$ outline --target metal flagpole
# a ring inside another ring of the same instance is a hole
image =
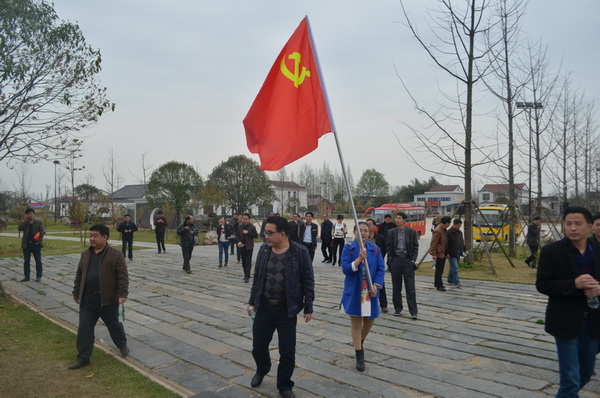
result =
[[[359,227],[358,219],[351,189],[347,175],[342,153],[331,109],[327,92],[321,70],[320,63],[313,37],[308,16],[306,17],[310,41],[317,67],[317,71],[321,85],[330,121],[331,128],[334,135],[343,175],[355,224],[356,233],[361,250],[365,248],[365,242],[363,242]],[[368,285],[369,291],[372,291],[373,285],[367,258],[365,258],[364,263],[365,263],[364,267]]]

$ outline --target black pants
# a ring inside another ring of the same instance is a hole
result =
[[[253,249],[246,249],[243,248],[239,249],[240,253],[241,253],[242,265],[244,273],[244,279],[249,279],[250,277],[252,262]]]
[[[445,263],[445,257],[441,257],[443,258],[437,258],[435,264],[436,270],[435,268],[434,281],[434,286],[437,288],[442,287],[444,286],[442,278],[442,275],[444,271]]]
[[[333,241],[332,253],[332,257],[333,263],[337,263],[336,262],[339,256],[340,267],[341,265],[341,259],[343,248],[345,244],[345,239],[343,238],[334,238]]]
[[[91,357],[95,339],[94,330],[99,318],[101,318],[107,328],[114,343],[118,348],[123,348],[128,344],[123,325],[118,319],[118,311],[119,305],[118,303],[105,306],[100,306],[100,295],[94,296],[90,294],[84,294],[80,307],[79,318],[79,323],[76,344],[78,352],[77,360],[84,362],[88,362]]]
[[[331,245],[332,241],[331,239],[323,239],[322,242],[321,246],[321,250],[325,260],[328,261],[332,261],[332,249]]]
[[[390,266],[392,276],[393,298],[393,303],[395,311],[402,311],[403,307],[402,302],[402,286],[404,281],[406,293],[406,299],[410,314],[413,315],[417,315],[417,309],[415,284],[414,263],[408,258],[392,257]]]
[[[165,231],[156,231],[156,241],[159,254],[160,253],[162,247],[162,251],[166,253],[165,244]]]
[[[297,316],[288,317],[287,304],[271,305],[262,299],[260,304],[253,323],[253,343],[252,354],[257,367],[257,373],[261,375],[266,375],[270,370],[271,366],[271,362],[269,350],[269,345],[276,329],[278,336],[278,343],[280,356],[277,374],[277,387],[280,391],[291,390],[295,383],[291,379],[295,366],[295,353]]]
[[[385,283],[380,290],[379,293],[379,298],[380,308],[387,308],[388,306],[387,293],[386,295]]]
[[[191,259],[194,246],[192,245],[188,245],[190,246],[181,246],[184,263],[183,261],[183,270],[187,271],[191,271],[190,264],[190,259]]]
[[[133,236],[134,235],[125,235],[125,233],[122,237],[122,250],[124,257],[131,259],[133,258],[132,250]],[[128,252],[126,256],[126,253],[126,247],[128,247]]]
[[[535,266],[536,256],[538,249],[538,245],[528,245],[530,250],[530,255],[525,261],[526,263],[530,263]]]
[[[307,249],[309,252],[311,259],[311,263],[314,259],[315,253],[315,250],[312,244],[312,243],[303,242],[303,244]]]
[[[43,270],[41,254],[41,248],[40,244],[32,242],[28,242],[27,247],[23,249],[24,265],[24,275],[25,279],[30,279],[30,269],[31,255],[33,254],[35,260],[36,268],[36,278],[41,278]]]

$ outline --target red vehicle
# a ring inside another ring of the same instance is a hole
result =
[[[406,221],[406,225],[416,230],[418,236],[421,236],[425,234],[426,227],[425,208],[420,206],[415,206],[409,203],[400,203],[396,204],[385,204],[376,208],[372,207],[367,209],[364,215],[368,218],[373,218],[378,223],[383,222],[385,214],[390,214],[394,218],[397,213],[401,211],[408,215],[408,220]]]

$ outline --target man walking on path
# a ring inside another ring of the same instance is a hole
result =
[[[323,221],[321,225],[320,237],[322,242],[321,245],[321,250],[324,258],[323,263],[332,263],[332,239],[333,223],[329,219],[329,217],[326,213],[323,217]]]
[[[315,253],[317,247],[318,225],[313,222],[314,213],[310,212],[306,212],[305,215],[306,222],[305,223],[305,230],[303,235],[302,242],[309,252],[311,259],[311,263],[314,259]]]
[[[445,216],[440,219],[440,224],[435,228],[430,245],[429,253],[432,257],[435,265],[434,286],[439,291],[446,291],[443,282],[442,277],[444,270],[446,255],[446,240],[447,238],[446,233],[451,221],[451,217]]]
[[[95,340],[94,331],[97,322],[100,317],[107,328],[114,343],[120,350],[121,355],[125,357],[129,354],[129,350],[123,325],[118,318],[118,307],[127,301],[129,280],[127,268],[124,257],[120,251],[107,245],[110,229],[103,225],[95,225],[90,228],[90,247],[81,254],[77,270],[72,294],[75,301],[79,306],[79,324],[77,334],[77,347],[78,353],[76,362],[70,365],[69,369],[74,370],[89,365]]]
[[[600,312],[598,300],[600,293],[600,244],[587,238],[592,226],[592,214],[585,208],[577,207],[570,207],[565,210],[563,219],[565,238],[542,247],[537,272],[536,287],[539,292],[548,296],[545,323],[545,331],[554,336],[558,354],[560,386],[556,397],[578,397],[578,391],[587,384],[594,372],[595,362],[600,342]]]
[[[417,235],[415,230],[406,226],[407,214],[403,212],[399,212],[395,217],[395,222],[397,227],[388,231],[387,244],[388,246],[386,251],[392,276],[393,299],[393,303],[395,311],[394,315],[398,316],[402,315],[402,285],[404,281],[406,293],[406,300],[412,320],[418,320],[418,312],[416,299],[415,276],[416,261],[418,256],[418,242]]]
[[[314,295],[314,280],[313,269],[307,249],[303,245],[292,242],[289,238],[289,224],[283,217],[268,217],[265,229],[267,244],[261,247],[257,257],[253,283],[247,309],[248,316],[255,316],[253,323],[253,343],[252,354],[257,367],[256,373],[251,380],[251,385],[254,389],[261,384],[265,375],[270,371],[271,363],[269,345],[276,329],[278,335],[280,356],[277,374],[277,387],[282,397],[291,398],[295,396],[292,390],[294,383],[291,379],[295,366],[297,314],[304,308],[304,320],[307,324],[312,319]]]
[[[192,215],[187,215],[185,219],[184,223],[179,226],[177,230],[178,235],[180,240],[180,244],[182,251],[183,261],[183,270],[188,274],[192,274],[191,269],[190,262],[195,243],[196,243],[196,237],[199,232],[194,224],[194,219]]]
[[[237,245],[240,251],[242,260],[242,265],[244,273],[244,282],[248,284],[250,276],[252,264],[252,258],[254,245],[254,241],[258,236],[256,229],[250,222],[250,216],[248,213],[244,213],[241,218],[241,224],[240,224],[236,234],[237,238]]]
[[[540,232],[541,218],[537,216],[533,218],[532,223],[528,225],[527,235],[526,238],[526,242],[530,250],[530,256],[524,261],[528,266],[534,269],[536,268],[536,255],[539,247],[540,241]]]
[[[161,209],[157,211],[157,216],[154,221],[157,246],[158,250],[158,254],[161,254],[161,252],[166,253],[165,242],[165,233],[167,225],[167,220]]]
[[[27,208],[25,212],[25,218],[18,227],[19,231],[23,232],[22,237],[21,244],[24,260],[24,278],[19,281],[26,282],[30,280],[30,271],[31,255],[33,254],[36,265],[36,282],[40,282],[42,277],[43,270],[41,254],[41,249],[43,246],[43,237],[45,234],[45,230],[41,221],[35,219],[35,211],[31,208]]]
[[[127,257],[131,260],[133,259],[132,248],[133,240],[133,236],[134,232],[138,230],[138,228],[135,223],[131,221],[131,218],[129,214],[124,215],[124,221],[118,226],[117,231],[122,234],[122,248],[123,256],[126,257],[126,247],[128,247]]]

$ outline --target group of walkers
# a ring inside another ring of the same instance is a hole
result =
[[[302,310],[305,323],[312,320],[314,293],[313,259],[317,246],[318,227],[311,212],[306,212],[304,223],[297,212],[290,221],[273,213],[263,221],[259,235],[248,214],[237,215],[230,225],[222,217],[216,230],[219,237],[219,266],[227,266],[229,249],[236,248],[244,270],[244,282],[249,283],[254,240],[261,236],[265,242],[259,249],[247,306],[247,314],[254,318],[252,329],[253,342],[252,354],[256,364],[256,372],[251,381],[251,387],[258,387],[271,367],[269,348],[274,332],[278,333],[280,357],[277,374],[277,387],[282,397],[294,397],[292,376],[295,366],[297,314]],[[576,397],[594,373],[595,360],[600,348],[600,214],[593,216],[586,208],[568,207],[563,214],[565,238],[542,247],[537,268],[535,255],[538,250],[540,219],[535,217],[528,231],[531,256],[525,262],[537,270],[536,285],[539,292],[548,296],[545,330],[555,338],[558,356],[560,383],[557,397]],[[346,243],[347,228],[340,215],[334,225],[325,215],[321,227],[322,248],[325,263],[339,264],[345,277],[340,302],[340,311],[349,316],[350,333],[355,352],[357,371],[365,371],[365,341],[380,311],[388,312],[384,278],[386,265],[391,273],[394,315],[402,315],[402,288],[404,284],[410,317],[417,321],[418,313],[415,292],[415,273],[418,250],[417,232],[406,226],[407,215],[400,211],[391,223],[391,215],[386,215],[383,223],[376,225],[374,220],[361,221],[354,228],[354,241]],[[128,273],[125,258],[132,259],[131,244],[137,227],[127,215],[117,229],[122,235],[122,252],[108,246],[109,228],[103,225],[90,226],[90,247],[81,254],[72,295],[80,310],[77,337],[77,360],[68,369],[78,369],[89,365],[94,342],[94,328],[100,317],[108,328],[112,339],[123,357],[130,355],[126,335],[118,317],[119,306],[128,301]],[[460,287],[457,271],[458,260],[465,251],[460,220],[442,216],[434,231],[429,251],[435,262],[434,286],[440,291],[446,291],[441,279],[446,257],[450,260],[449,284]],[[30,257],[34,256],[36,263],[36,281],[40,283],[42,276],[41,249],[45,232],[33,209],[27,209],[18,230],[23,231],[24,277],[21,282],[30,281]],[[183,270],[191,274],[189,262],[199,233],[190,214],[177,229],[184,260]],[[165,253],[164,238],[166,219],[160,211],[155,221],[158,253]]]

